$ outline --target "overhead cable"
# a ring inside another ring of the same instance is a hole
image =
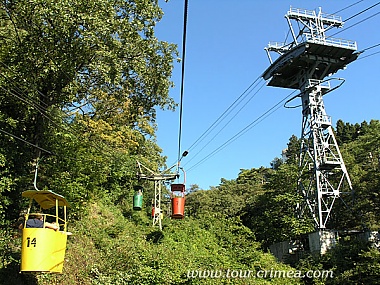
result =
[[[295,90],[276,104],[266,111],[252,122],[228,140],[213,151],[208,155],[201,160],[200,161],[189,168],[188,167],[188,172],[195,168],[217,153],[236,140],[265,119],[280,108],[282,107],[282,103],[285,101],[297,91],[298,90]]]
[[[370,57],[380,53],[380,51],[377,51],[379,52],[375,52],[364,56],[362,56],[356,60],[362,60],[362,59]]]
[[[182,128],[183,106],[184,87],[185,67],[186,44],[187,28],[187,24],[188,4],[188,0],[185,0],[184,9],[184,16],[183,31],[182,52],[182,67],[181,71],[182,73],[181,80],[180,101],[179,123],[178,145],[178,165],[181,158],[181,146]],[[176,170],[179,171],[179,169]]]
[[[8,132],[4,130],[0,129],[0,133],[1,132],[16,139],[21,141],[29,145],[46,153],[53,155],[55,155],[54,153],[38,146],[27,141],[19,137]]]
[[[223,121],[225,117],[231,113],[246,97],[247,96],[256,88],[257,84],[256,84],[261,77],[262,76],[258,76],[250,85],[222,114],[209,126],[207,130],[203,132],[201,136],[188,148],[190,150],[197,146],[214,128],[219,125],[221,121]]]
[[[380,46],[380,42],[379,44],[376,44],[362,50],[360,51],[363,52],[369,50],[376,47]]]
[[[30,98],[18,87],[14,81],[1,74],[6,80],[10,81],[13,86],[21,92],[14,92],[5,88],[1,86],[0,87],[2,89],[6,92],[22,101],[37,111],[55,126],[60,129],[73,135],[80,140],[78,136],[76,131],[69,125],[65,124],[60,125],[52,118],[46,113],[47,109],[35,102]],[[109,152],[105,152],[101,149],[99,147],[97,143],[93,143],[90,139],[89,141],[94,147],[98,151],[102,154],[109,156],[110,154]],[[9,66],[0,60],[1,64],[11,71],[14,72]],[[43,97],[47,97],[48,96],[37,90],[35,91]],[[67,117],[71,116],[63,111],[62,111]],[[91,131],[87,125],[87,130]],[[109,146],[109,145],[103,142],[103,144]],[[28,83],[24,78],[23,80]],[[52,62],[55,62],[52,60],[51,58]]]
[[[351,4],[348,6],[339,10],[332,14],[336,14],[341,12],[359,3],[364,1],[365,0],[361,0],[356,2],[352,4]]]
[[[206,143],[199,151],[192,155],[191,159],[190,160],[189,159],[187,163],[189,163],[203,150],[222,132],[227,126],[242,110],[242,109],[246,107],[247,105],[255,96],[265,85],[265,81],[263,81],[263,83],[250,99],[241,107],[223,127]],[[239,100],[241,101],[231,109],[225,117],[236,107],[243,101]],[[255,89],[251,89],[246,95],[247,95],[253,91]]]
[[[332,37],[340,33],[360,24],[363,22],[364,22],[380,14],[380,12],[378,12],[374,14],[370,16],[369,16],[358,22],[339,31],[335,33],[328,37]]]
[[[3,74],[1,72],[1,74],[7,81],[11,82],[12,85],[22,93],[24,93],[16,84],[13,79],[11,79],[7,77]],[[15,71],[8,65],[4,62],[0,60],[0,63],[7,69],[13,73],[15,73]],[[44,94],[38,90],[36,90],[38,94],[39,94],[43,97],[47,98],[48,96]],[[47,108],[47,104],[46,103],[41,101],[41,103],[43,103]],[[45,109],[45,107],[40,106],[40,108]],[[22,80],[27,83],[25,79]],[[40,104],[36,103],[34,103],[38,105]]]
[[[344,22],[346,22],[359,15],[371,9],[380,4],[380,2],[377,2],[377,3],[363,10],[358,13],[357,13],[350,17],[344,20]],[[361,2],[360,0],[359,2]]]
[[[361,60],[380,53],[380,51],[376,52],[363,56],[361,56],[356,60]],[[366,51],[374,48],[380,46],[380,42],[379,44],[376,44],[364,49],[359,52],[360,53],[362,53]]]

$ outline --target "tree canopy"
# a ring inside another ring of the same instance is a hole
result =
[[[155,38],[154,27],[163,14],[156,1],[115,1],[101,0],[93,2],[85,1],[22,1],[3,1],[0,20],[0,63],[1,72],[0,83],[2,90],[0,97],[0,123],[1,135],[0,150],[5,188],[2,192],[8,191],[12,197],[17,197],[21,190],[31,185],[33,169],[37,158],[44,157],[39,176],[40,185],[60,187],[64,194],[79,196],[81,191],[73,192],[67,188],[92,188],[108,185],[111,172],[119,177],[125,176],[118,167],[120,163],[132,164],[131,156],[140,156],[154,168],[163,167],[164,160],[160,155],[161,149],[155,144],[156,108],[173,110],[175,103],[167,94],[173,84],[170,79],[174,60],[177,56],[176,45]],[[58,180],[67,182],[60,185],[53,185]]]

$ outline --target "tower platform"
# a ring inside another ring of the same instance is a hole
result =
[[[358,58],[359,54],[354,52],[357,50],[356,42],[345,40],[330,38],[319,40],[316,38],[310,38],[305,42],[301,43],[283,54],[274,61],[265,71],[262,76],[266,80],[270,79],[268,86],[296,89],[301,89],[300,84],[304,84],[299,80],[301,75],[310,70],[314,70],[312,78],[317,80],[321,80],[330,74],[333,74]],[[316,61],[319,65],[314,68]]]

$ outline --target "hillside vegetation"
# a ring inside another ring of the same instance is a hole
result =
[[[280,264],[268,251],[269,245],[313,231],[313,225],[309,219],[300,220],[293,214],[300,197],[295,196],[299,140],[295,135],[289,139],[286,159],[274,158],[270,167],[242,169],[236,179],[228,180],[221,178],[221,182],[210,189],[201,189],[196,185],[187,185],[185,220],[173,220],[164,214],[162,231],[152,226],[150,202],[153,197],[153,182],[137,180],[136,173],[136,160],[154,170],[165,169],[166,159],[156,141],[156,109],[174,110],[176,106],[169,94],[173,64],[178,55],[176,45],[157,39],[154,32],[155,25],[164,16],[156,1],[98,0],[94,2],[81,0],[33,1],[2,1],[0,15],[0,188],[0,285],[95,284],[313,284],[376,284],[380,274],[380,251],[350,237],[343,238],[336,247],[323,256],[306,256],[298,262]],[[63,274],[19,274],[21,238],[16,222],[28,203],[20,194],[33,188],[36,167],[38,171],[36,185],[39,190],[49,189],[65,197],[71,203],[69,230],[74,234],[69,236]],[[379,230],[380,182],[380,121],[353,123],[338,121],[335,130],[356,194],[350,211],[338,203],[333,221],[334,228],[341,230]],[[334,270],[334,278],[320,276],[313,278],[279,278],[270,274],[259,278],[251,277],[258,272],[289,272],[296,270]],[[132,196],[136,185],[144,186],[144,210],[132,211]],[[164,213],[169,212],[168,198],[166,197]]]

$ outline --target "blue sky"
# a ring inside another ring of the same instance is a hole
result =
[[[289,139],[293,134],[300,137],[302,116],[300,108],[290,109],[282,107],[260,121],[255,123],[262,115],[294,90],[266,86],[262,77],[253,90],[210,134],[199,141],[202,135],[265,70],[270,64],[264,49],[270,41],[284,41],[289,29],[284,16],[291,7],[312,10],[322,7],[324,13],[336,13],[344,20],[379,2],[366,0],[345,9],[359,0],[300,1],[270,0],[189,0],[186,49],[181,148],[182,152],[190,148],[188,156],[182,159],[181,166],[186,170],[186,182],[181,175],[179,182],[185,182],[187,187],[196,183],[202,190],[219,185],[221,178],[236,179],[241,169],[247,169],[270,166],[270,162],[276,157],[281,157],[282,150],[286,148]],[[369,55],[380,51],[380,46],[364,52],[360,59],[348,65],[347,69],[339,71],[335,76],[346,80],[342,87],[328,94],[324,98],[327,114],[331,116],[334,126],[338,119],[351,123],[360,123],[365,120],[380,119],[380,98],[377,83],[379,79],[380,53],[364,58]],[[380,12],[380,5],[346,22],[343,29],[354,25],[333,37],[357,41],[359,51],[380,43],[380,35],[378,29],[380,22],[380,14],[360,23],[365,18]],[[156,28],[156,36],[161,40],[178,44],[178,51],[182,53],[183,13],[184,0],[171,0],[167,2],[159,0],[165,14]],[[168,167],[176,162],[178,155],[179,109],[174,112],[159,110],[157,116],[158,129],[157,134],[157,142],[167,159]],[[181,63],[175,63],[172,80],[176,86],[170,90],[170,96],[180,103]],[[253,127],[210,157],[209,155],[222,146],[249,125]],[[332,28],[330,35],[340,30]]]

